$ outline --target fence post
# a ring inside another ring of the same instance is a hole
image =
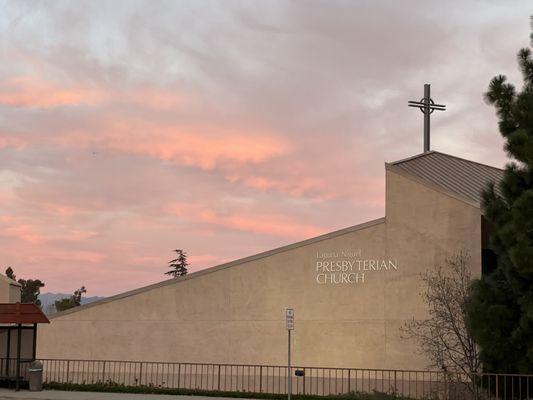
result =
[[[221,373],[221,367],[219,363],[218,368],[218,375],[217,379],[218,387],[218,391],[220,391],[220,387]]]
[[[444,383],[444,400],[447,400],[448,398],[448,383],[447,374],[445,373],[443,373]]]
[[[105,383],[105,373],[106,361],[103,361],[103,365],[102,378],[102,383]]]
[[[305,388],[306,390],[306,370],[304,366],[303,371],[304,372],[303,379],[303,395],[307,394],[306,393]]]
[[[70,360],[67,360],[67,366],[66,377],[66,381],[65,383],[69,384],[69,376],[70,364]]]
[[[143,364],[144,363],[140,362],[140,366],[139,379],[139,386],[142,386],[142,376]]]
[[[348,394],[350,394],[351,390],[351,371],[352,370],[348,369]]]
[[[259,390],[260,394],[262,391],[262,366],[260,366],[260,368],[259,375],[260,373],[259,382],[260,385]]]

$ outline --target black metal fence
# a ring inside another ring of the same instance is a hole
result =
[[[475,388],[477,397],[480,397],[484,399],[511,399],[525,400],[533,398],[533,375],[503,374],[495,374],[485,373],[483,374],[475,374],[470,380],[471,386]]]
[[[80,384],[99,383],[123,384],[127,386],[147,386],[222,391],[231,391],[277,393],[287,393],[288,381],[288,368],[284,366],[186,363],[109,361],[68,360],[48,360],[43,360],[45,382],[74,383]],[[356,392],[372,392],[401,393],[411,397],[421,397],[425,394],[438,389],[441,382],[441,374],[437,372],[417,371],[404,371],[334,368],[300,367],[291,367],[292,390],[294,394],[308,394],[325,395]],[[296,376],[295,371],[301,371],[301,376]]]
[[[183,389],[192,389],[212,391],[229,391],[286,394],[288,386],[288,366],[190,363],[88,360],[42,359],[43,366],[44,382],[87,384],[98,383]],[[419,399],[457,399],[461,400],[508,399],[526,400],[533,398],[533,375],[477,374],[473,376],[461,375],[454,375],[439,371],[395,370],[306,367],[294,366],[291,370],[292,394],[326,395],[379,392]]]

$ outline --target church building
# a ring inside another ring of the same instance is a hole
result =
[[[285,325],[285,309],[294,309],[294,329],[292,333],[292,356],[294,365],[306,366],[379,369],[426,369],[429,361],[418,352],[416,344],[402,337],[400,330],[407,320],[426,318],[427,310],[419,295],[423,289],[421,274],[444,263],[446,258],[465,250],[470,256],[473,276],[477,277],[494,261],[487,247],[489,227],[480,208],[481,192],[489,182],[499,182],[503,176],[503,170],[434,151],[428,151],[410,158],[386,164],[386,211],[384,217],[258,254],[117,295],[50,316],[51,323],[39,330],[38,358],[150,361],[284,365],[287,359],[287,333]]]

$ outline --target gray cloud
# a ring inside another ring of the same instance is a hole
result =
[[[1,223],[7,232],[0,240],[4,264],[12,264],[27,275],[41,274],[51,290],[67,290],[85,283],[96,293],[108,294],[158,280],[170,249],[184,246],[202,267],[304,238],[307,233],[337,229],[383,215],[383,163],[419,153],[422,141],[420,112],[406,107],[407,100],[422,98],[422,84],[431,82],[435,99],[448,105],[448,111],[433,118],[433,148],[497,166],[505,162],[493,110],[482,102],[482,94],[493,75],[503,72],[519,83],[515,59],[516,50],[528,44],[530,2],[464,1],[435,2],[413,1],[214,1],[42,2],[0,2],[0,53],[8,62],[0,65],[0,92],[20,97],[17,103],[0,102],[0,189]],[[21,253],[29,243],[39,255]],[[202,152],[209,155],[209,162],[200,160]],[[180,150],[180,143],[191,147],[191,151]],[[238,157],[257,153],[254,159]],[[231,146],[245,146],[236,153]],[[255,217],[258,227],[249,227]],[[230,148],[216,149],[226,142]]]

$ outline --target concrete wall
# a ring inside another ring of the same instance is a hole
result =
[[[421,286],[419,274],[443,261],[446,255],[461,249],[471,251],[475,272],[480,271],[480,211],[476,206],[420,184],[391,168],[387,172],[386,218],[258,256],[210,269],[173,281],[167,282],[52,317],[50,325],[39,328],[38,357],[47,358],[138,360],[226,363],[282,364],[286,362],[286,332],[284,328],[284,309],[290,307],[296,309],[293,363],[306,366],[357,367],[361,368],[424,369],[428,364],[416,351],[415,345],[400,338],[399,328],[407,319],[424,317],[426,311],[419,297]],[[317,284],[317,262],[324,262],[316,254],[343,252],[354,252],[355,257],[340,255],[329,261],[359,262],[353,273],[364,273],[364,282],[331,284]],[[391,262],[398,268],[375,270],[370,260]]]

